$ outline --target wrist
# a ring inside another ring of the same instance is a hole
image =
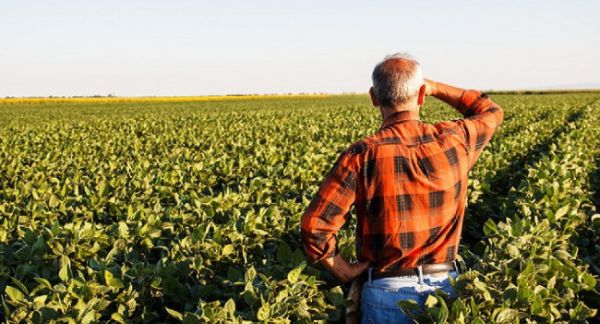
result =
[[[425,80],[425,84],[427,89],[426,91],[426,95],[429,96],[436,96],[436,95],[438,91],[438,83],[432,80],[426,79]]]
[[[361,274],[364,270],[364,264],[360,262],[350,262],[347,260],[343,259],[344,261],[344,270],[342,275],[340,279],[344,282],[348,282],[354,279]]]

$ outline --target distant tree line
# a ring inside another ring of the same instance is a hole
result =
[[[519,94],[523,95],[542,94],[558,94],[581,93],[595,93],[600,92],[600,89],[559,89],[555,90],[493,90],[483,91],[489,94]]]

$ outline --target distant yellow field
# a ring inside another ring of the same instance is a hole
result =
[[[332,96],[325,94],[292,94],[290,95],[241,95],[207,96],[200,96],[146,97],[45,97],[23,98],[0,98],[0,104],[24,104],[47,103],[100,103],[133,102],[186,102],[209,101],[247,100],[275,99],[296,98],[324,98]]]

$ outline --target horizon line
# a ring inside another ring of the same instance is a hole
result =
[[[217,94],[202,94],[180,95],[126,95],[122,96],[114,94],[110,94],[102,95],[98,94],[90,95],[74,95],[24,96],[1,96],[0,100],[13,99],[67,99],[100,98],[105,99],[116,98],[203,98],[226,97],[248,97],[299,96],[325,96],[348,95],[368,95],[368,92],[354,91],[343,91],[339,92],[286,92],[264,93],[239,93]],[[600,87],[588,88],[559,88],[550,87],[546,88],[528,88],[506,89],[477,89],[483,92],[490,93],[546,93],[589,92],[600,92]]]

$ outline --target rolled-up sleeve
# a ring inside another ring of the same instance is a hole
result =
[[[335,235],[345,222],[349,211],[355,200],[357,182],[356,171],[353,166],[352,157],[350,153],[346,150],[338,159],[305,212],[302,217],[301,222],[301,238],[307,255],[310,261],[315,263],[325,258],[334,256],[337,252],[337,243]]]
[[[483,149],[490,141],[503,120],[504,114],[502,108],[490,99],[488,95],[475,90],[466,90],[461,97],[459,110],[465,118],[457,121],[463,133],[469,152],[469,169],[473,167]]]

